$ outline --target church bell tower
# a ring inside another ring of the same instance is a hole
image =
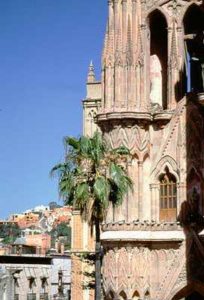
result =
[[[203,265],[204,255],[203,231],[204,171],[204,116],[203,112],[204,94],[204,6],[202,1],[170,0],[108,0],[108,8],[109,12],[102,58],[101,103],[96,116],[96,121],[109,145],[114,148],[124,145],[131,150],[131,158],[126,167],[133,182],[133,190],[128,193],[120,207],[109,207],[106,219],[102,227],[102,243],[104,248],[103,269],[103,283],[105,299],[147,299],[151,300],[204,299],[204,269]]]

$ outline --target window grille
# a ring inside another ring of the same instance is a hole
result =
[[[174,221],[176,220],[177,212],[177,186],[176,179],[173,175],[169,173],[168,169],[166,169],[166,173],[160,177],[160,221]]]

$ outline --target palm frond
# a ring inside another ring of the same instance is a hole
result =
[[[65,161],[53,167],[50,173],[52,176],[57,175],[59,179],[59,192],[65,203],[72,205],[81,211],[82,216],[90,222],[102,221],[106,214],[109,205],[109,201],[112,201],[113,205],[117,205],[121,204],[125,195],[132,186],[132,181],[128,176],[126,171],[118,162],[124,161],[120,159],[130,154],[129,150],[123,146],[113,150],[109,149],[103,139],[102,134],[96,131],[92,138],[83,136],[77,139],[70,137],[65,137],[65,145],[68,147],[66,153]]]
[[[76,207],[83,210],[83,208],[84,210],[89,199],[89,186],[86,182],[82,182],[76,186],[75,193],[75,203]]]
[[[92,139],[91,140],[91,153],[90,153],[92,158],[95,162],[96,165],[98,165],[100,160],[104,157],[105,150],[105,146],[104,142],[102,138],[102,136],[97,130],[94,134]]]
[[[78,150],[80,146],[79,141],[79,139],[72,137],[65,137],[64,140],[65,146],[71,146],[73,149]]]
[[[111,188],[111,195],[112,201],[116,204],[121,204],[124,196],[128,191],[130,189],[132,189],[133,183],[132,185],[132,181],[126,174],[126,173],[120,165],[116,165],[115,163],[111,163],[110,168],[110,179],[109,177]]]
[[[69,204],[73,204],[73,197],[75,185],[75,179],[72,172],[64,172],[59,179],[59,193],[60,195],[64,200],[68,204],[69,201]]]
[[[83,155],[81,156],[87,157],[89,155],[91,143],[90,140],[90,138],[83,136],[82,136],[79,141],[80,145],[80,152],[79,154]]]
[[[96,178],[93,188],[94,192],[94,194],[96,198],[103,207],[106,208],[108,207],[108,203],[110,192],[110,186],[108,181],[104,176],[100,176]]]
[[[50,174],[51,177],[58,176],[56,177],[61,177],[61,175],[66,173],[70,171],[71,167],[70,162],[68,161],[64,163],[60,163],[56,165],[51,169]]]

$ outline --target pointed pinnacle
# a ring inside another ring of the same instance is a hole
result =
[[[94,66],[92,60],[91,61],[89,67],[87,79],[87,83],[90,83],[95,82],[95,77]]]

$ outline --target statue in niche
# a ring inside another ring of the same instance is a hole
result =
[[[200,92],[204,92],[204,31],[199,31],[195,37],[195,48],[197,51],[196,55],[195,55],[199,63],[200,81],[200,86],[198,87],[199,91]]]
[[[161,109],[162,107],[162,68],[161,63],[158,56],[155,54],[154,54],[150,56],[150,100],[152,105],[155,106],[159,106]]]
[[[201,93],[199,92],[204,92],[204,31],[198,31],[200,32],[185,35],[186,48],[188,53],[189,58],[188,67],[187,65],[188,71],[190,68],[190,73],[189,70],[187,76],[190,76],[190,85],[189,90],[191,91]]]

